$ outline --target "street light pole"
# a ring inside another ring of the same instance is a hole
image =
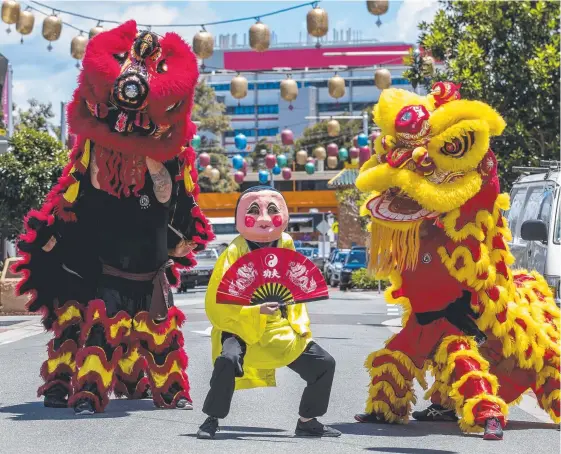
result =
[[[7,87],[7,105],[8,113],[7,111],[8,123],[7,128],[8,138],[12,137],[14,133],[13,110],[13,69],[11,63],[8,63],[7,74],[7,81],[6,79]]]
[[[67,146],[66,145],[66,138],[67,134],[66,129],[67,129],[66,116],[66,103],[62,101],[61,104],[61,120],[60,131],[61,137],[60,139],[63,147]]]

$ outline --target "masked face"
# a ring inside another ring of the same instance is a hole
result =
[[[287,205],[282,195],[274,191],[265,190],[257,192],[250,192],[241,197],[236,213],[236,227],[242,237],[247,240],[262,243],[272,242],[279,239],[286,228],[288,224],[289,217]]]

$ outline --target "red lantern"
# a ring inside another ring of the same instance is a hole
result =
[[[354,136],[353,139],[353,145],[354,147],[358,147],[358,136]]]
[[[339,149],[336,143],[331,143],[327,145],[327,152],[328,156],[335,156],[335,158],[338,154],[338,151]]]
[[[360,165],[362,165],[370,159],[371,155],[371,151],[369,147],[367,146],[363,146],[365,147],[360,147],[359,152],[359,161]]]
[[[349,155],[351,159],[354,159],[359,158],[359,149],[355,147],[351,147],[349,150]]]
[[[236,171],[234,175],[235,182],[238,184],[242,184],[244,181],[245,175],[243,171]]]
[[[281,133],[281,140],[282,144],[286,146],[291,145],[294,143],[294,136],[293,132],[289,129],[284,129]]]
[[[292,175],[292,172],[290,168],[286,167],[282,169],[282,176],[284,180],[290,180]]]
[[[267,154],[265,158],[265,164],[268,169],[272,169],[276,164],[276,156],[273,154]]]
[[[210,165],[210,156],[208,153],[204,152],[199,155],[199,166],[201,167],[205,167],[209,165]]]

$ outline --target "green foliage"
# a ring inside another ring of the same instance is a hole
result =
[[[14,126],[16,130],[21,130],[26,128],[41,132],[53,133],[60,139],[60,127],[54,126],[50,120],[55,116],[52,109],[52,103],[42,103],[33,98],[28,100],[29,108],[25,110],[18,108]]]
[[[336,191],[335,195],[339,205],[345,205],[348,213],[351,213],[359,220],[362,231],[366,232],[369,221],[370,220],[368,216],[360,216],[360,207],[366,202],[370,195],[371,194],[363,192],[354,187]]]
[[[443,1],[432,23],[420,23],[420,46],[446,65],[431,78],[426,78],[423,73],[420,58],[410,60],[411,68],[406,74],[414,86],[418,84],[423,85],[428,89],[437,80],[448,80],[462,84],[462,96],[466,99],[477,99],[489,103],[506,119],[507,127],[502,135],[491,143],[500,163],[502,188],[507,190],[517,175],[512,170],[513,166],[538,165],[540,159],[559,159],[560,125],[560,61],[559,57],[560,37],[559,27],[560,5],[559,1]]]
[[[15,238],[21,231],[23,218],[30,209],[40,207],[46,194],[56,182],[62,171],[66,159],[67,151],[62,146],[60,142],[47,133],[23,127],[20,127],[10,141],[12,151],[0,155],[0,226],[2,226],[2,234],[9,238]]]
[[[207,192],[226,193],[238,191],[239,186],[232,177],[232,172],[229,160],[225,154],[217,153],[210,153],[210,157],[211,165],[220,171],[220,180],[215,183],[211,182],[209,178],[200,173],[198,181],[202,192]]]
[[[378,289],[379,281],[370,274],[367,269],[359,269],[352,272],[351,281],[353,287],[358,289],[369,290]],[[388,285],[388,281],[381,280],[380,285],[381,289],[385,289]]]

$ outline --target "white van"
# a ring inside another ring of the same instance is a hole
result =
[[[561,218],[560,197],[561,174],[558,162],[547,161],[540,165],[547,164],[547,167],[531,168],[515,168],[524,174],[515,181],[510,195],[511,199],[510,210],[506,214],[513,237],[510,247],[512,252],[516,259],[515,267],[537,271],[545,277],[554,294],[557,304],[560,305],[561,257]]]

